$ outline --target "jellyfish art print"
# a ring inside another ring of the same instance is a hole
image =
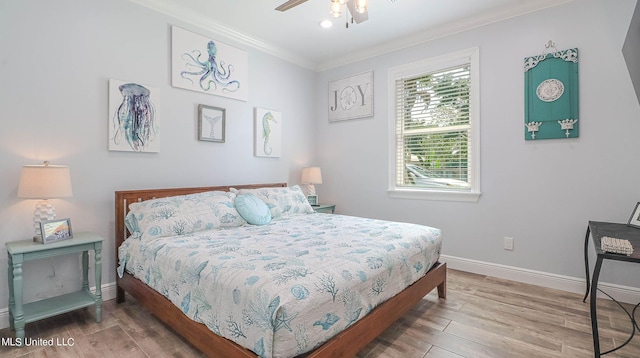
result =
[[[150,87],[135,83],[110,80],[110,107],[109,150],[145,152],[158,152],[158,133],[157,114],[151,97],[156,91]]]

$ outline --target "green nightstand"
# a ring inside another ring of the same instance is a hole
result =
[[[315,212],[322,213],[328,213],[332,214],[335,213],[335,209],[336,205],[334,204],[321,204],[317,205],[312,205],[312,209],[313,208]]]
[[[25,333],[25,324],[81,308],[96,305],[96,322],[101,322],[102,310],[101,277],[102,273],[101,253],[103,237],[90,233],[74,233],[74,238],[47,244],[32,241],[32,239],[5,243],[8,255],[9,312],[10,328],[16,331],[16,345],[23,345]],[[78,252],[82,252],[83,280],[82,289],[79,291],[30,303],[23,305],[23,283],[22,268],[23,262]],[[88,278],[88,250],[95,250],[95,279],[96,289],[94,294],[90,293]]]

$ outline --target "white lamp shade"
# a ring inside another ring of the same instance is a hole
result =
[[[304,184],[322,184],[322,178],[321,171],[320,167],[306,167],[302,169],[301,179],[301,183]]]
[[[46,161],[44,165],[27,165],[23,166],[18,190],[18,197],[24,198],[41,199],[68,197],[72,196],[72,189],[70,177],[70,170],[68,166],[49,165]]]

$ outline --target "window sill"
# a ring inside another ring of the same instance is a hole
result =
[[[396,188],[394,189],[389,189],[388,193],[391,198],[426,200],[443,201],[466,202],[477,202],[482,192],[471,192],[449,191],[428,190],[414,189],[400,189]]]

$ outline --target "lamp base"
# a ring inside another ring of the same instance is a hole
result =
[[[42,242],[42,235],[40,223],[44,221],[51,220],[55,219],[56,215],[55,208],[51,200],[41,200],[36,203],[36,206],[34,212],[33,224],[35,230],[35,234],[33,238],[34,242]]]
[[[307,184],[307,195],[310,196],[316,195],[315,187],[314,184],[309,184],[311,183]]]

